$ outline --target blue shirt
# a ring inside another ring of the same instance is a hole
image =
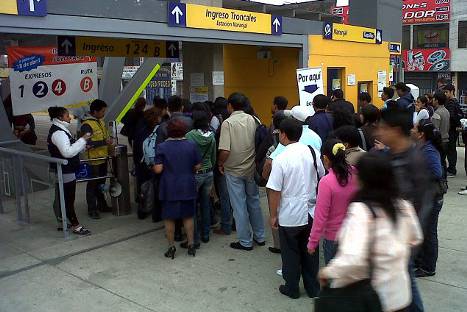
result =
[[[317,134],[318,134],[321,139],[322,142],[325,142],[327,140],[329,133],[333,131],[333,117],[331,114],[324,111],[318,111],[308,120],[309,128],[312,130]]]
[[[441,159],[440,155],[438,151],[433,144],[429,141],[422,146],[421,145],[421,150],[425,159],[426,163],[427,166],[432,177],[436,179],[441,179],[443,175],[443,171],[441,163]]]
[[[308,146],[312,146],[313,148],[319,152],[321,149],[322,142],[320,137],[313,131],[309,129],[308,125],[304,125],[303,128],[302,136],[300,138],[299,142],[303,144]],[[273,160],[280,154],[285,150],[285,146],[281,145],[283,144],[278,144],[275,150],[269,157]]]
[[[155,160],[155,164],[163,164],[163,169],[160,180],[159,193],[160,200],[170,201],[191,200],[197,198],[196,185],[194,167],[202,162],[197,145],[193,142],[185,139],[179,140],[169,140],[165,141],[157,146]]]

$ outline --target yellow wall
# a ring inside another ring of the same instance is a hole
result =
[[[233,45],[224,45],[224,67],[225,77],[224,92],[227,97],[232,93],[238,91],[243,93],[249,97],[257,114],[258,114],[264,124],[270,124],[271,120],[271,107],[274,96],[285,96],[289,101],[289,106],[293,106],[299,103],[296,78],[296,69],[298,68],[299,50],[292,48],[271,47],[272,58],[267,60],[257,59],[257,53],[260,48],[255,46]]]
[[[320,35],[309,36],[309,67],[323,67],[324,81],[324,89],[327,90],[327,67],[338,68],[343,68],[343,73],[341,81],[341,86],[346,99],[351,102],[357,107],[358,85],[358,81],[372,81],[373,90],[369,93],[373,96],[373,103],[378,106],[382,106],[383,102],[378,97],[378,92],[377,87],[378,79],[377,75],[378,71],[386,71],[389,80],[390,65],[389,64],[390,56],[387,41],[380,45],[340,41],[326,40]],[[356,74],[356,86],[347,86],[347,74]],[[389,85],[388,79],[385,84]]]

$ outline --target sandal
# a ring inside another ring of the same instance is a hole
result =
[[[75,234],[85,236],[85,235],[89,235],[91,234],[90,230],[87,229],[82,226],[78,226],[80,227],[74,229],[72,232]]]

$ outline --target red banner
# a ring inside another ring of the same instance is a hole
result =
[[[403,56],[404,70],[409,72],[416,71],[450,71],[450,58],[451,60],[450,50],[445,48],[441,49],[423,49],[403,50]]]
[[[450,21],[450,0],[403,0],[403,24],[414,24],[437,23],[445,23]]]
[[[336,7],[332,8],[332,14],[338,16],[342,17],[344,25],[345,24],[349,24],[349,6],[339,6],[341,7]]]
[[[58,56],[56,47],[11,47],[7,48],[9,67],[14,68],[20,62],[26,59],[32,59],[37,63],[35,67],[46,65],[52,65],[67,64],[80,63],[95,62],[97,58],[93,57],[68,57]]]

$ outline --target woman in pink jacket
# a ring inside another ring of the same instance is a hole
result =
[[[315,211],[313,226],[309,237],[308,250],[311,255],[319,246],[319,239],[324,236],[323,246],[325,263],[328,264],[331,259],[335,256],[337,249],[336,237],[346,215],[348,207],[357,190],[357,179],[354,168],[349,165],[346,160],[345,147],[342,142],[336,139],[330,139],[325,142],[322,148],[323,163],[329,173],[319,181],[317,200]]]

